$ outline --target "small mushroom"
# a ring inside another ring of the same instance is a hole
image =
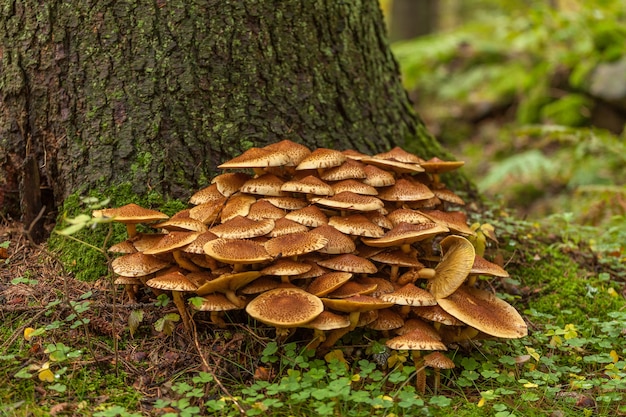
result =
[[[445,369],[451,369],[455,367],[454,362],[439,351],[436,351],[431,353],[424,356],[424,366],[429,367],[434,369],[434,382],[433,386],[434,392],[436,396],[440,385],[440,370]]]
[[[136,224],[141,223],[150,222],[168,219],[167,215],[158,211],[144,208],[134,203],[132,203],[116,208],[111,208],[95,210],[91,213],[94,218],[103,217],[111,218],[115,221],[125,224],[129,238],[133,238],[137,235]]]
[[[189,314],[182,296],[182,292],[193,292],[198,288],[180,272],[176,271],[171,273],[156,277],[151,279],[146,282],[147,286],[161,290],[170,291],[172,292],[173,301],[179,312],[183,322],[185,330],[189,332],[192,328]]]

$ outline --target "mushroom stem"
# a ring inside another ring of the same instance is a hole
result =
[[[185,258],[179,250],[175,250],[174,252],[173,250],[173,256],[175,261],[180,267],[192,272],[196,272],[201,271],[201,269],[187,258]]]
[[[184,327],[187,332],[191,331],[192,328],[189,315],[187,311],[185,303],[183,299],[180,291],[172,291],[173,301],[177,308],[180,314]]]
[[[327,334],[326,339],[321,345],[324,348],[330,348],[336,343],[346,334],[351,330],[347,327],[343,328],[332,330]]]
[[[396,282],[398,277],[399,265],[392,265],[391,268],[390,275],[390,279],[392,282]]]
[[[467,285],[470,286],[474,286],[477,280],[478,276],[477,274],[470,274],[467,279]]]
[[[309,343],[307,345],[307,349],[314,350],[316,350],[319,345],[326,340],[326,335],[324,331],[318,329],[314,329],[314,333],[313,337]]]
[[[220,328],[224,328],[226,327],[226,323],[221,316],[221,312],[217,311],[212,311],[211,310],[210,315],[211,322],[218,326]]]
[[[429,279],[433,279],[435,276],[436,271],[432,268],[423,268],[419,270],[417,274],[418,274],[419,278]]]
[[[425,370],[424,361],[421,355],[419,350],[412,350],[412,356],[416,371],[416,389],[419,393],[424,394],[426,385],[426,374]]]
[[[134,238],[138,233],[137,234],[136,224],[132,223],[126,223],[126,227],[129,238]]]
[[[228,300],[230,301],[238,307],[241,308],[245,307],[246,303],[244,299],[243,301],[239,296],[236,295],[235,291],[229,290],[224,292]]]
[[[358,311],[354,311],[349,313],[350,326],[348,328],[349,331],[351,331],[355,329],[359,321],[360,316],[360,312]]]
[[[434,383],[433,381],[434,386],[433,387],[434,391],[434,395],[437,395],[438,389],[440,385],[440,371],[438,368],[434,368]]]

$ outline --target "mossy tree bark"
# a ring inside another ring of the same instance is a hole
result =
[[[167,196],[184,198],[209,181],[218,164],[253,146],[260,146],[287,138],[313,147],[350,148],[373,154],[399,144],[428,158],[443,152],[412,111],[387,42],[382,17],[377,0],[334,1],[195,0],[119,1],[0,0],[0,201],[5,211],[20,213],[27,224],[35,218],[43,204],[53,208],[72,192],[130,182],[138,194],[152,188]]]

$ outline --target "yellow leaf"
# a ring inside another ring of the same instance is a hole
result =
[[[560,336],[556,335],[553,335],[549,343],[551,345],[549,346],[558,347],[562,345],[562,340]]]
[[[351,380],[352,382],[356,382],[360,381],[361,378],[359,374],[354,374],[353,376],[352,374]]]
[[[342,363],[347,364],[347,362],[344,356],[342,351],[338,349],[336,349],[324,355],[324,359],[328,362],[331,362],[332,360],[336,360]]]
[[[477,407],[483,407],[485,405],[486,401],[484,397],[482,397],[479,401],[477,405]]]
[[[39,372],[38,377],[41,381],[49,382],[53,382],[55,379],[54,374],[48,369],[44,369]]]
[[[612,297],[618,297],[618,294],[613,287],[609,287],[607,291],[608,294]]]
[[[534,348],[530,347],[527,346],[526,348],[527,352],[531,357],[537,361],[539,361],[540,357],[540,356],[536,351]]]
[[[526,388],[537,388],[538,386],[537,384],[528,382],[523,385]]]
[[[611,350],[611,352],[609,354],[611,357],[613,361],[613,363],[617,363],[619,361],[619,357],[616,351],[615,350]]]
[[[28,327],[24,329],[24,338],[26,341],[30,341],[31,337],[31,335],[35,330],[35,329],[31,327]]]

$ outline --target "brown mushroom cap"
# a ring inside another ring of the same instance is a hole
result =
[[[348,159],[340,165],[329,169],[322,173],[321,178],[326,181],[338,181],[350,179],[361,179],[366,178],[366,173],[364,169],[364,164],[356,160]]]
[[[367,273],[372,274],[377,272],[376,266],[368,260],[359,256],[352,254],[343,254],[327,259],[318,261],[318,264],[322,266],[334,270],[355,273]]]
[[[226,311],[233,310],[242,309],[242,307],[233,303],[223,294],[214,293],[212,294],[208,294],[202,297],[203,299],[201,305],[192,304],[192,308],[199,311]]]
[[[417,306],[437,305],[437,300],[427,291],[418,287],[413,284],[409,283],[391,293],[381,294],[380,299],[400,305]]]
[[[149,255],[153,255],[167,253],[184,247],[193,242],[201,234],[198,232],[179,232],[173,231],[164,236],[154,245],[149,249],[143,251],[144,254]]]
[[[363,295],[353,296],[353,297],[338,299],[322,298],[322,301],[326,307],[338,311],[350,313],[355,312],[363,312],[371,310],[376,310],[390,307],[395,304],[391,302],[386,302],[374,297]]]
[[[443,255],[441,260],[435,268],[435,274],[434,278],[429,280],[427,286],[428,291],[432,293],[435,298],[444,298],[448,296],[461,286],[467,277],[471,269],[474,262],[475,250],[472,244],[466,239],[460,236],[454,235],[450,235],[443,239],[440,243]]]
[[[223,274],[214,279],[206,282],[196,289],[196,293],[201,296],[216,292],[222,292],[235,291],[260,277],[262,274],[258,271],[243,271],[245,272]]]
[[[97,218],[102,217],[113,218],[114,221],[131,224],[155,221],[167,219],[170,217],[158,211],[144,208],[134,203],[131,203],[117,208],[110,208],[95,210],[92,212],[92,216]]]
[[[279,142],[268,145],[263,148],[264,150],[273,152],[275,151],[279,152],[288,157],[288,162],[283,165],[288,166],[297,166],[305,158],[311,154],[311,150],[307,147],[289,140],[284,140]]]
[[[300,233],[294,233],[273,238],[265,242],[265,248],[272,257],[287,257],[296,256],[311,252],[316,251],[324,247],[327,243],[327,239],[318,234],[314,234],[309,232],[304,232]]]
[[[461,167],[466,163],[463,161],[444,161],[436,157],[434,157],[426,161],[421,162],[420,164],[425,171],[429,173],[437,174],[452,171]]]
[[[250,240],[238,239],[229,239],[219,238],[207,242],[204,246],[205,253],[216,260],[226,263],[235,264],[248,264],[264,262],[272,258],[265,249],[262,244]]]
[[[413,313],[422,318],[434,322],[444,324],[450,326],[463,326],[466,324],[459,320],[445,311],[438,305],[424,306],[416,306],[411,309]]]
[[[342,216],[334,216],[329,219],[328,223],[329,225],[346,234],[358,236],[373,237],[380,237],[384,235],[384,230],[379,226],[375,224],[362,214],[352,214],[354,215]]]
[[[487,275],[505,278],[509,277],[508,272],[498,265],[487,260],[476,253],[475,257],[474,262],[470,271],[470,274]]]
[[[308,232],[309,228],[301,224],[283,217],[275,221],[274,229],[268,233],[268,237],[277,237],[293,233],[304,232]]]
[[[353,273],[343,272],[328,272],[314,279],[307,288],[307,291],[319,297],[322,297],[330,293],[340,287],[352,277]]]
[[[257,320],[269,325],[279,328],[291,328],[303,325],[311,321],[321,314],[324,309],[322,301],[317,297],[305,291],[295,287],[289,287],[287,288],[277,288],[261,294],[250,302],[246,307],[246,311],[249,315]]]
[[[384,207],[384,203],[378,198],[371,196],[360,195],[349,191],[344,191],[327,198],[313,198],[312,201],[317,204],[328,207],[344,210],[369,211],[373,211],[381,209]]]
[[[424,161],[417,156],[413,154],[408,152],[401,148],[397,146],[387,152],[381,153],[374,155],[375,158],[387,160],[392,160],[405,163],[412,164],[419,164]]]
[[[374,157],[362,158],[361,162],[368,164],[373,165],[380,168],[384,170],[390,170],[399,174],[413,173],[417,173],[424,172],[424,169],[418,164],[406,163],[397,161],[390,159],[383,159]]]
[[[400,208],[393,211],[387,215],[387,219],[391,221],[394,226],[400,223],[418,224],[425,223],[431,223],[434,221],[429,218],[425,216],[420,212],[416,210],[408,209],[404,208]]]
[[[441,341],[441,339],[434,329],[429,330],[425,330],[421,328],[414,328],[414,329],[391,339],[387,340],[386,344],[389,348],[397,350],[447,350],[446,346]]]
[[[296,210],[290,212],[285,215],[286,219],[294,221],[308,227],[317,227],[328,223],[328,218],[319,208],[314,205],[309,205],[309,206]]]
[[[467,225],[467,217],[464,212],[456,211],[426,210],[419,212],[433,221],[446,227],[450,230],[465,235],[472,235],[476,233]]]
[[[189,200],[189,203],[195,205],[206,203],[215,200],[224,198],[225,196],[219,192],[217,184],[211,184],[211,185],[201,189],[192,195]]]
[[[111,246],[107,249],[108,252],[120,254],[129,254],[138,252],[131,239],[128,239]]]
[[[244,193],[267,196],[282,196],[285,194],[280,190],[284,183],[284,181],[274,175],[269,173],[266,173],[258,177],[250,179],[244,183],[240,189],[240,192]]]
[[[375,291],[377,287],[377,284],[371,283],[367,284],[361,283],[354,281],[348,281],[335,290],[327,294],[326,297],[331,298],[347,298],[359,295],[369,295]]]
[[[374,196],[378,194],[378,191],[372,186],[368,185],[363,182],[352,179],[347,179],[338,182],[332,185],[332,189],[335,194],[345,191],[349,191],[353,192],[357,194]]]
[[[440,306],[447,312],[470,326],[492,336],[504,338],[519,338],[527,335],[527,325],[515,308],[492,293],[472,287],[462,286],[448,297],[437,300]]]
[[[223,198],[212,200],[208,202],[199,204],[189,210],[189,214],[190,218],[197,220],[206,225],[214,222],[217,220],[222,209],[227,200],[224,196]]]
[[[162,260],[152,255],[147,255],[141,252],[125,255],[124,255],[117,258],[112,261],[112,268],[115,273],[122,276],[135,277],[145,276],[170,266],[170,263]]]
[[[175,231],[179,232],[184,231],[203,232],[207,231],[207,227],[202,221],[189,217],[180,216],[176,217],[173,217],[163,222],[158,223],[152,225],[152,227],[165,230],[170,232]]]
[[[236,172],[234,173],[224,173],[217,176],[212,179],[211,183],[216,185],[217,189],[223,196],[228,197],[233,194],[239,191],[245,182],[251,179],[251,177],[248,173]]]
[[[302,262],[294,261],[287,259],[279,259],[279,260],[261,270],[262,275],[289,276],[303,274],[310,270],[313,267],[310,265]]]
[[[323,181],[319,178],[312,175],[309,175],[300,179],[293,179],[282,184],[281,191],[285,192],[289,192],[328,196],[334,194],[333,187]]]
[[[243,194],[238,193],[230,197],[223,207],[220,216],[221,222],[225,222],[239,215],[244,217],[248,215],[251,205],[257,200],[254,196]]]
[[[381,200],[390,201],[414,201],[425,200],[434,197],[433,192],[425,185],[416,181],[401,178],[396,180],[395,184],[388,187],[383,188],[379,190],[378,196]]]
[[[443,201],[453,204],[460,205],[465,205],[465,201],[462,198],[452,191],[447,189],[433,189],[434,196]]]
[[[404,319],[400,315],[391,310],[390,308],[378,310],[378,314],[377,319],[367,325],[367,327],[374,330],[383,331],[387,331],[396,329],[402,327],[404,324]]]
[[[309,322],[300,326],[304,328],[310,328],[318,330],[326,331],[330,330],[346,328],[350,326],[350,321],[348,317],[327,311],[323,311],[316,318]]]
[[[390,186],[394,184],[396,180],[394,175],[388,171],[379,168],[373,165],[366,164],[364,170],[367,176],[363,179],[363,183],[375,187],[383,187]]]
[[[240,155],[218,166],[218,168],[225,169],[265,168],[263,167],[282,166],[287,165],[290,161],[289,156],[277,150],[268,150],[254,147],[249,149]]]
[[[368,259],[378,262],[382,263],[401,267],[405,267],[418,268],[420,269],[424,267],[424,265],[418,261],[415,254],[407,254],[400,250],[387,250],[373,255]]]
[[[192,292],[197,289],[196,285],[185,277],[185,275],[178,271],[175,271],[170,273],[162,275],[149,279],[146,283],[146,285],[152,288],[169,291]]]
[[[356,246],[353,240],[348,236],[333,227],[329,225],[322,225],[311,230],[311,233],[317,233],[327,239],[327,243],[323,248],[319,249],[319,253],[334,254],[352,253],[356,250]]]
[[[288,210],[296,210],[301,209],[309,205],[309,203],[303,199],[291,197],[279,196],[281,197],[266,197],[261,200],[270,202],[273,205],[281,209]]]
[[[442,353],[437,351],[431,353],[424,356],[424,365],[428,367],[439,369],[453,369],[455,366],[454,362]]]
[[[319,169],[329,168],[341,165],[347,158],[340,152],[335,150],[324,148],[316,148],[311,154],[306,157],[296,166],[296,170]]]
[[[362,242],[369,246],[380,247],[399,246],[427,239],[438,234],[443,233],[448,231],[448,229],[435,223],[412,224],[404,223],[400,223],[392,229],[385,233],[382,237],[374,239],[362,239]]]
[[[274,220],[269,219],[265,219],[257,221],[241,216],[236,216],[221,224],[213,227],[209,231],[221,238],[234,239],[243,239],[266,235],[268,233],[274,228]]]

